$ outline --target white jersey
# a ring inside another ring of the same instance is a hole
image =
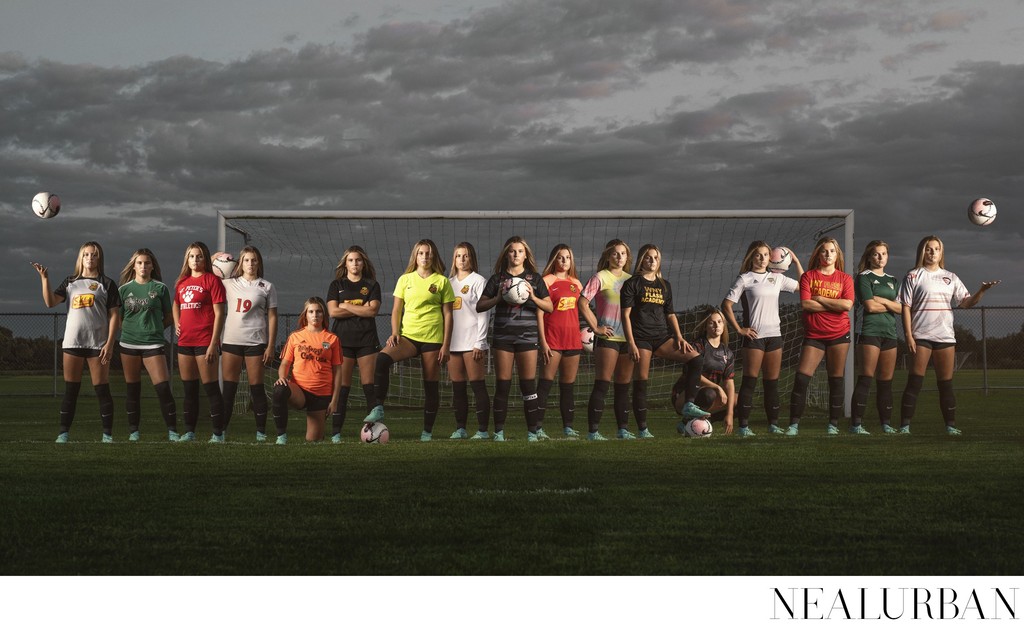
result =
[[[966,287],[954,273],[941,269],[933,272],[923,268],[915,268],[908,273],[900,289],[899,302],[911,308],[911,320],[912,334],[914,338],[940,343],[955,343],[952,308],[953,304],[959,305],[971,295]]]
[[[739,275],[727,295],[725,299],[733,303],[740,303],[743,311],[742,326],[746,328],[753,328],[757,334],[756,339],[762,339],[782,336],[779,312],[780,293],[784,291],[791,293],[797,292],[800,286],[798,281],[783,274],[768,271],[761,273],[750,271]]]
[[[481,297],[487,281],[482,275],[474,272],[461,281],[456,276],[452,276],[449,280],[455,295],[455,301],[453,305],[453,322],[450,351],[463,352],[470,351],[476,348],[486,351],[489,347],[487,338],[491,315],[493,310],[482,313],[476,312],[476,307]]]
[[[64,337],[62,344],[62,349],[82,349],[101,350],[107,342],[109,335],[110,310],[119,308],[121,304],[120,294],[116,285],[109,277],[101,276],[96,278],[76,277],[68,276],[53,293],[65,299],[67,307],[67,317]]]
[[[271,343],[268,339],[268,310],[278,306],[276,290],[272,283],[260,277],[251,282],[240,277],[224,280],[227,316],[225,322],[222,343],[232,345],[252,346]]]

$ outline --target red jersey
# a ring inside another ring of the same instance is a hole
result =
[[[836,270],[831,276],[823,274],[815,268],[802,274],[800,281],[800,300],[808,300],[820,296],[832,299],[845,299],[854,301],[855,295],[852,277],[844,272]],[[850,332],[849,312],[835,312],[831,311],[815,312],[803,311],[802,316],[806,338],[815,339],[835,339]]]
[[[318,396],[333,396],[333,368],[342,364],[341,346],[337,336],[325,330],[313,332],[304,329],[295,332],[290,335],[281,356],[282,361],[287,361],[292,363],[291,377],[294,382],[305,391]]]
[[[545,340],[552,350],[561,351],[582,349],[579,320],[578,301],[582,291],[582,283],[577,279],[560,279],[552,274],[544,276],[544,281],[547,286],[554,309],[552,313],[544,313]]]
[[[200,277],[188,276],[176,284],[174,302],[179,305],[180,314],[179,318],[180,330],[178,346],[210,346],[215,318],[213,304],[226,302],[225,291],[222,280],[210,272],[204,272]]]

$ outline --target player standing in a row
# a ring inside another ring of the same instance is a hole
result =
[[[809,268],[800,278],[800,293],[805,336],[790,401],[790,424],[785,435],[795,436],[806,404],[806,394],[812,375],[824,357],[828,376],[829,412],[828,435],[839,435],[838,422],[843,416],[845,393],[844,378],[846,359],[850,344],[850,321],[848,311],[852,308],[855,298],[852,277],[844,272],[844,257],[837,241],[830,237],[823,237],[817,242],[809,260]]]
[[[375,405],[363,422],[370,423],[382,421],[384,417],[384,403],[389,388],[390,370],[393,363],[420,355],[423,369],[424,407],[422,441],[431,441],[432,430],[440,404],[439,377],[441,365],[448,361],[452,326],[452,305],[455,299],[450,283],[445,275],[436,245],[428,238],[417,242],[412,250],[406,272],[396,283],[391,321],[392,334],[387,340],[385,348],[377,355],[374,376]]]
[[[856,345],[861,368],[851,400],[851,433],[868,436],[869,432],[861,426],[872,381],[877,378],[876,406],[884,433],[895,433],[890,424],[893,403],[892,384],[897,355],[896,314],[903,312],[897,299],[898,283],[896,278],[886,273],[885,269],[888,259],[888,245],[883,240],[873,240],[866,246],[858,266],[858,275],[855,280],[855,291],[859,312],[858,320],[860,327]]]
[[[490,312],[480,313],[476,308],[486,284],[486,279],[478,273],[478,260],[474,246],[466,241],[455,246],[449,280],[454,293],[451,353],[448,369],[452,383],[453,401],[456,428],[450,439],[487,439],[491,404],[485,380],[487,350],[489,349],[487,338],[490,321]],[[469,413],[467,380],[474,393],[477,430],[471,438],[466,429]]]
[[[579,325],[579,311],[578,304],[582,289],[575,265],[574,254],[567,244],[558,244],[552,250],[542,276],[549,293],[553,308],[552,313],[544,313],[539,322],[542,327],[540,337],[540,357],[544,367],[537,388],[541,427],[543,423],[548,397],[555,375],[559,374],[559,405],[564,437],[579,438],[579,433],[573,428],[575,407],[574,390],[582,349]]]
[[[361,386],[369,413],[375,405],[374,386],[374,371],[380,346],[376,325],[376,316],[379,311],[382,298],[374,267],[365,251],[359,246],[353,246],[344,251],[335,270],[335,278],[328,289],[326,303],[329,315],[333,318],[332,331],[339,339],[344,357],[341,375],[341,386],[338,404],[332,415],[332,443],[340,443],[343,425],[346,418],[354,368],[358,364]]]
[[[68,443],[70,426],[74,419],[84,366],[88,364],[92,383],[98,397],[104,443],[112,442],[113,402],[109,386],[109,366],[113,353],[113,346],[119,322],[120,295],[114,282],[103,274],[103,249],[98,243],[90,241],[82,245],[78,253],[73,274],[67,277],[54,292],[50,290],[48,269],[39,263],[31,263],[40,276],[44,304],[50,308],[67,301],[67,318],[62,346],[65,391],[60,410],[60,430],[56,443]]]
[[[266,441],[267,399],[264,383],[264,370],[274,357],[278,323],[277,310],[277,295],[275,286],[265,279],[262,255],[258,249],[247,245],[240,252],[237,264],[230,278],[224,281],[227,314],[222,343],[222,364],[224,411],[223,430],[227,430],[232,414],[243,363],[246,370],[256,427],[256,441]]]
[[[590,327],[595,331],[594,359],[595,363],[595,381],[588,402],[588,440],[607,440],[599,431],[599,426],[604,409],[607,392],[614,377],[613,401],[617,427],[628,428],[629,386],[633,373],[634,365],[630,357],[622,327],[620,297],[621,287],[631,277],[627,270],[631,263],[631,253],[627,244],[618,238],[607,243],[598,262],[597,271],[586,283],[579,303],[580,311]]]
[[[694,401],[700,387],[703,359],[683,337],[673,307],[671,285],[661,274],[662,260],[660,251],[654,244],[646,244],[639,250],[637,263],[632,276],[624,284],[621,291],[622,322],[630,356],[636,365],[634,376],[632,401],[639,434],[634,436],[627,428],[620,427],[618,433],[619,439],[654,438],[647,426],[647,387],[652,355],[682,363],[685,367],[686,383],[684,391],[685,401],[682,411],[684,420],[705,417],[711,415],[698,407]]]
[[[933,362],[939,394],[939,402],[948,435],[962,435],[955,422],[956,399],[952,381],[955,364],[955,343],[952,306],[953,302],[960,308],[970,308],[977,305],[985,292],[1001,281],[984,281],[975,295],[971,295],[956,274],[945,270],[944,249],[942,241],[936,236],[927,236],[918,244],[915,268],[908,273],[900,289],[899,300],[902,305],[902,314],[905,336],[913,361],[902,398],[900,433],[910,433],[910,423],[915,413],[917,400],[929,362]]]
[[[165,329],[173,323],[171,290],[162,282],[161,270],[156,257],[149,249],[144,248],[135,251],[120,275],[121,333],[119,348],[126,389],[125,405],[131,441],[138,441],[141,405],[141,370],[144,365],[156,391],[170,441],[178,441],[176,405],[172,392],[166,352],[167,344],[164,334]]]
[[[535,441],[549,438],[538,425],[541,417],[536,389],[536,373],[539,339],[538,310],[551,313],[552,307],[546,286],[537,269],[534,254],[525,240],[518,236],[508,238],[494,266],[494,273],[488,281],[477,305],[478,312],[484,312],[496,307],[493,329],[493,344],[495,364],[495,394],[493,402],[494,441],[504,441],[504,425],[507,417],[513,367],[517,370],[528,432],[527,441]],[[521,304],[512,304],[502,298],[517,278],[523,279],[528,287],[529,298]]]
[[[218,358],[220,341],[225,318],[225,293],[222,281],[209,270],[211,258],[207,244],[195,241],[186,248],[182,267],[176,282],[172,311],[178,342],[178,366],[184,389],[183,419],[186,432],[180,436],[180,441],[194,441],[199,407],[199,390],[201,381],[208,398],[213,431],[210,442],[223,443],[223,399],[218,380]]]
[[[754,241],[749,246],[741,265],[740,273],[721,305],[724,316],[742,339],[743,378],[738,396],[737,412],[739,424],[738,435],[742,437],[755,436],[754,432],[748,427],[758,376],[763,373],[764,408],[767,416],[769,433],[781,434],[785,431],[778,426],[780,403],[778,384],[781,369],[783,345],[779,309],[779,296],[782,291],[793,293],[799,291],[799,282],[780,273],[771,272],[768,268],[772,249],[765,241]],[[736,303],[742,303],[743,325],[738,324],[733,308]],[[803,269],[795,253],[789,250],[798,273],[803,275]]]

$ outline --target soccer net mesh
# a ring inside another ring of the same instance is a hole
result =
[[[530,244],[541,270],[553,246],[565,242],[572,247],[583,284],[592,276],[605,243],[617,237],[630,244],[634,257],[643,243],[655,243],[663,253],[663,276],[672,283],[675,307],[685,337],[692,338],[696,324],[710,306],[719,306],[736,277],[748,244],[755,240],[792,248],[805,263],[816,240],[827,233],[843,244],[848,264],[852,264],[852,210],[804,211],[763,210],[759,211],[676,211],[582,212],[563,211],[404,213],[273,211],[221,212],[219,247],[236,255],[243,245],[258,246],[264,258],[266,276],[278,289],[280,319],[278,349],[294,329],[304,300],[312,295],[325,296],[342,252],[352,244],[364,247],[375,267],[384,299],[376,322],[381,341],[389,336],[394,284],[405,269],[414,242],[428,237],[438,245],[446,271],[456,242],[469,241],[477,248],[481,274],[488,278],[507,237],[519,234]],[[788,393],[798,360],[802,333],[798,295],[783,293],[781,306],[784,352],[780,392]],[[417,358],[394,365],[388,404],[416,407],[422,406],[421,367]],[[681,365],[654,358],[649,385],[649,407],[668,407],[671,386],[681,373]],[[592,355],[584,354],[576,381],[576,401],[586,400],[593,383]],[[827,386],[820,368],[809,390],[808,405],[822,407],[827,405]],[[442,412],[452,401],[446,373],[442,373]],[[731,330],[730,345],[737,353],[737,377],[742,374],[738,337]],[[548,409],[557,409],[557,386],[548,401]],[[235,412],[244,412],[248,402],[240,396]],[[355,370],[353,391],[358,392],[359,370]],[[276,369],[267,371],[268,386],[276,376]],[[743,316],[739,305],[735,306],[738,320]],[[755,418],[761,402],[755,401]]]

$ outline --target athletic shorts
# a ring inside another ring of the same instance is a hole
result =
[[[934,350],[942,350],[956,345],[955,343],[945,342],[938,342],[914,338],[916,345]]]
[[[583,353],[581,349],[573,349],[561,350],[552,348],[551,351],[559,353],[563,357],[570,357],[579,356]]]
[[[73,356],[86,359],[99,357],[101,351],[100,349],[84,348],[63,348],[63,353]]]
[[[124,355],[129,356],[147,358],[157,356],[165,356],[166,345],[160,347],[144,349],[134,348],[129,348],[119,343],[119,352]]]
[[[305,399],[305,405],[304,409],[308,412],[313,412],[325,410],[328,408],[332,398],[332,396],[324,396],[313,394],[300,387],[298,388],[303,392]]]
[[[813,339],[805,337],[802,345],[814,347],[823,350],[835,345],[848,344],[852,341],[849,332],[841,336],[831,339]]]
[[[598,336],[595,341],[595,348],[610,348],[615,350],[620,354],[628,354],[629,350],[628,343],[624,341],[613,341]]]
[[[417,341],[404,336],[401,338],[410,342],[416,349],[418,354],[421,354],[438,351],[442,347],[442,343],[437,343]]]
[[[197,357],[206,355],[209,346],[183,346],[179,345],[176,352],[180,355]]]
[[[226,344],[222,344],[221,347],[222,352],[245,357],[262,357],[266,350],[268,344],[248,345]]]
[[[538,344],[530,342],[496,342],[492,344],[492,349],[512,353],[520,353],[534,351],[534,352],[538,350]]]
[[[857,345],[867,345],[877,347],[882,351],[890,350],[897,348],[897,339],[884,337],[865,335],[858,335],[857,340]]]
[[[775,336],[766,338],[750,339],[746,337],[743,338],[741,347],[762,351],[766,353],[781,349],[783,345],[781,336]]]
[[[667,336],[657,339],[635,339],[636,346],[640,349],[648,350],[653,352],[660,348],[664,343],[673,339],[673,336]]]
[[[380,351],[380,346],[379,345],[367,346],[360,346],[356,347],[346,346],[342,347],[342,353],[344,358],[355,359],[374,354]]]

